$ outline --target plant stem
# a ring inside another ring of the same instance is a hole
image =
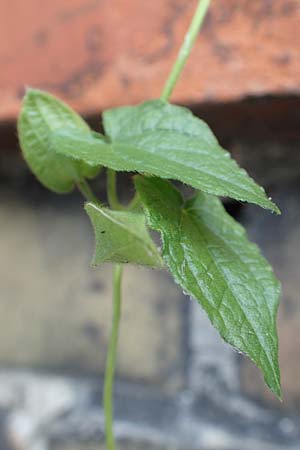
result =
[[[172,93],[178,79],[189,56],[196,39],[200,30],[209,7],[211,0],[199,0],[199,3],[192,20],[189,28],[185,36],[184,41],[180,49],[176,60],[174,64],[168,79],[167,80],[165,85],[161,96],[161,100],[168,101]]]
[[[99,202],[97,198],[93,192],[92,191],[87,181],[84,178],[76,184],[78,189],[82,194],[88,201],[95,202],[99,204]]]
[[[128,210],[131,211],[137,208],[141,203],[140,197],[139,196],[137,192],[136,192],[134,196],[130,202],[128,206]]]
[[[115,450],[115,441],[113,427],[113,390],[119,330],[121,315],[121,287],[123,267],[120,263],[113,266],[113,309],[112,326],[107,355],[105,372],[103,400],[105,419],[105,435],[107,450]],[[167,101],[171,95],[178,79],[189,56],[208,9],[211,0],[199,0],[199,3],[178,55],[168,79],[162,92],[161,99]],[[128,209],[119,203],[117,194],[116,179],[116,172],[108,168],[107,173],[107,193],[110,206],[114,209],[119,210]],[[77,183],[77,187],[88,200],[99,202],[91,190],[85,179]],[[129,207],[133,209],[140,200],[137,195],[130,204]]]
[[[115,441],[113,429],[113,390],[116,359],[121,313],[121,284],[122,280],[123,266],[119,264],[115,264],[113,267],[113,306],[112,325],[106,361],[104,384],[103,404],[105,419],[105,435],[107,450],[115,450]],[[107,189],[110,205],[125,208],[119,204],[116,191],[116,174],[112,169],[108,175],[108,189]],[[93,192],[85,179],[84,179],[77,183],[77,187],[84,197],[89,201],[100,203]]]
[[[115,450],[115,440],[113,426],[114,415],[113,412],[113,390],[116,359],[119,331],[119,326],[121,318],[121,287],[123,266],[119,264],[115,264],[113,267],[113,310],[112,325],[107,356],[105,372],[103,401],[105,421],[105,437],[107,450]],[[114,210],[123,210],[127,208],[120,204],[117,196],[116,173],[113,169],[107,169],[107,193],[109,204]]]
[[[105,418],[105,435],[107,450],[115,450],[115,441],[113,429],[113,390],[114,378],[119,331],[119,327],[121,315],[121,286],[123,266],[119,264],[114,265],[113,280],[113,311],[112,326],[106,363],[104,387],[104,395],[103,399]]]
[[[115,171],[111,169],[107,169],[107,194],[109,203],[111,207],[112,208],[116,210],[124,210],[127,208],[121,204],[118,199],[117,192],[116,177],[116,173]]]

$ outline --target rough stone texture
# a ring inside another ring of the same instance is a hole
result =
[[[124,443],[126,449],[131,443],[134,449],[148,450],[173,450],[178,449],[205,450],[222,449],[231,450],[243,448],[248,449],[259,448],[263,450],[296,449],[299,441],[299,420],[292,417],[275,418],[270,411],[258,408],[255,404],[240,400],[238,409],[236,399],[228,397],[225,403],[219,401],[215,406],[205,400],[201,399],[201,407],[195,407],[195,401],[188,403],[181,397],[171,400],[157,393],[138,390],[137,395],[132,395],[136,387],[128,385],[117,385],[115,430],[117,439],[120,446]],[[39,376],[27,373],[14,374],[1,372],[1,382],[6,384],[6,390],[14,400],[13,409],[6,421],[6,439],[12,449],[37,450],[59,450],[72,446],[79,449],[97,445],[103,440],[103,414],[99,406],[98,393],[95,397],[97,381]]]
[[[264,450],[299,450],[299,418],[286,416],[278,417],[269,410],[259,407],[252,402],[231,396],[220,398],[217,403],[202,397],[200,402],[196,396],[184,393],[173,396],[167,396],[161,391],[148,389],[140,385],[118,382],[116,388],[116,413],[115,430],[119,448],[142,450],[233,450],[258,448]],[[67,450],[71,448],[84,450],[96,447],[103,441],[103,412],[100,405],[99,381],[88,377],[82,378],[61,377],[22,371],[18,372],[1,370],[0,375],[0,408],[6,409],[6,420],[3,427],[4,437],[8,446],[5,450]]]
[[[106,446],[105,444],[97,443],[92,444],[86,443],[81,443],[68,442],[70,443],[60,444],[56,445],[49,450],[107,450]],[[127,441],[118,442],[118,446],[124,450],[182,450],[177,447],[171,446],[173,447],[165,447],[158,446],[149,443],[137,442],[139,443],[134,443]]]
[[[75,108],[85,113],[97,113],[108,106],[138,102],[148,98],[158,97],[196,5],[197,1],[175,0],[162,0],[158,2],[141,2],[137,0],[116,0],[113,4],[108,0],[55,0],[45,3],[41,9],[39,0],[26,1],[13,0],[0,3],[0,60],[1,64],[0,81],[0,116],[1,120],[15,117],[20,107],[20,100],[27,85],[48,89],[71,103]],[[300,62],[299,57],[298,34],[300,23],[300,10],[298,0],[221,0],[212,3],[211,11],[203,31],[174,95],[174,101],[193,103],[201,101],[226,101],[251,95],[299,93]]]
[[[132,442],[127,442],[127,445],[126,443],[121,441],[117,444],[124,450],[178,450],[180,449],[174,447],[170,448],[153,446],[152,444],[146,444],[142,443],[132,444]],[[54,447],[53,450],[106,450],[106,446],[103,444],[104,445],[95,444],[91,446],[88,444],[87,446],[85,443],[77,445],[73,443],[68,444],[57,447]]]
[[[225,389],[229,391],[234,392],[239,389],[239,374],[236,362],[236,355],[230,346],[220,339],[218,332],[212,326],[205,312],[199,306],[198,302],[192,301],[190,308],[190,345],[192,357],[189,368],[189,379],[190,387],[194,392],[203,393],[204,391],[209,395],[216,395],[216,384],[221,389]],[[201,372],[201,378],[198,377]]]
[[[41,205],[32,204],[17,192],[2,190],[0,204],[0,299],[0,315],[2,319],[0,350],[0,364],[37,367],[54,370],[69,370],[88,373],[103,373],[107,344],[110,329],[111,303],[111,268],[106,264],[97,270],[88,267],[93,250],[93,231],[82,209],[82,201],[74,202],[69,207],[67,198],[60,198],[60,206],[47,201]],[[118,373],[125,377],[133,377],[154,383],[167,383],[169,388],[183,386],[182,348],[184,339],[182,294],[165,272],[127,267],[124,276],[123,292],[125,300],[123,306],[123,323],[121,330],[118,363]]]

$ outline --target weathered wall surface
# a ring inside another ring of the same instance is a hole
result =
[[[88,268],[93,251],[93,232],[79,200],[72,205],[58,208],[55,204],[33,205],[25,196],[11,195],[3,188],[1,192],[0,225],[2,232],[0,270],[5,275],[1,281],[0,292],[0,316],[9,323],[9,331],[0,344],[1,363],[17,366],[34,366],[38,368],[65,370],[94,374],[103,371],[110,328],[111,302],[111,266],[105,265],[98,270]],[[182,346],[181,327],[183,306],[181,292],[163,272],[150,271],[146,269],[127,267],[123,293],[128,300],[124,304],[123,311],[124,323],[130,324],[121,329],[119,369],[125,378],[134,374],[135,379],[160,384],[174,384],[177,388],[183,385],[180,350]]]
[[[231,149],[241,163],[268,191],[284,212],[279,218],[255,207],[231,202],[227,205],[232,214],[245,224],[252,239],[261,245],[263,251],[272,263],[283,284],[283,293],[279,316],[280,355],[284,401],[281,405],[266,389],[258,372],[250,362],[222,342],[197,304],[182,295],[167,276],[160,272],[128,268],[125,272],[123,318],[121,332],[116,393],[116,429],[120,448],[139,450],[201,450],[214,449],[233,450],[258,448],[264,450],[300,449],[300,361],[299,356],[300,292],[300,215],[299,211],[300,183],[299,131],[299,99],[242,101],[229,105],[199,106],[196,111],[211,124],[225,146]],[[82,200],[77,194],[58,196],[47,192],[31,176],[13,148],[0,152],[0,305],[1,327],[0,354],[0,450],[95,450],[103,439],[103,412],[101,406],[101,386],[110,320],[110,267],[105,266],[96,270],[87,267],[94,247],[91,227],[82,210]],[[121,197],[128,196],[131,188],[130,179],[123,179],[120,188]],[[94,186],[102,194],[101,182]]]
[[[182,0],[165,0],[142,2],[138,0],[77,0],[54,0],[42,3],[38,0],[12,0],[0,2],[0,119],[16,118],[25,86],[34,86],[49,90],[63,98],[83,113],[97,113],[104,108],[114,105],[139,102],[145,99],[158,97],[182,39],[197,2]],[[298,0],[219,0],[214,2],[203,30],[180,82],[174,94],[173,100],[188,103],[230,100],[252,95],[299,93],[300,64],[299,48],[300,9]]]
[[[0,2],[0,316],[0,450],[104,450],[103,438],[102,383],[111,311],[110,266],[95,270],[88,267],[93,248],[92,229],[82,210],[82,201],[78,195],[59,196],[46,192],[29,173],[20,156],[15,139],[15,120],[26,85],[47,89],[63,98],[99,126],[99,111],[118,104],[135,103],[159,95],[197,1],[169,0],[142,2],[135,0],[54,0],[50,2],[11,0]],[[226,204],[231,213],[246,226],[251,239],[259,243],[283,283],[283,293],[279,314],[280,355],[284,403],[277,402],[266,389],[258,372],[252,364],[221,341],[196,303],[184,296],[167,275],[156,271],[129,268],[125,271],[123,316],[118,363],[116,393],[116,431],[119,447],[126,450],[300,450],[300,232],[300,141],[299,52],[300,6],[298,0],[220,0],[214,2],[203,30],[172,99],[190,106],[211,125],[221,141],[268,191],[283,211],[282,217],[272,216],[258,208],[231,202]],[[120,183],[120,195],[125,198],[132,188],[128,178]],[[102,181],[94,185],[102,196]],[[249,95],[257,98],[242,100]]]

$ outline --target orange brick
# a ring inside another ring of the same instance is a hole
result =
[[[20,107],[20,101],[26,85],[47,89],[64,99],[84,114],[93,114],[109,106],[137,102],[150,98],[158,97],[196,5],[198,1],[174,0],[165,0],[145,2],[138,0],[71,0],[54,0],[42,3],[38,0],[11,0],[0,3],[0,119],[14,119]],[[299,93],[300,66],[299,49],[300,10],[298,0],[279,0],[271,2],[267,0],[221,0],[214,2],[202,33],[196,45],[191,58],[173,96],[173,101],[195,103],[206,101],[226,101],[252,95]]]

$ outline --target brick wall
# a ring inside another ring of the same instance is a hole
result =
[[[98,114],[100,110],[109,106],[136,102],[159,96],[165,80],[198,0],[165,0],[142,2],[138,0],[77,0],[54,0],[41,4],[40,0],[12,0],[8,2],[1,0],[0,5],[0,119],[14,118],[18,112],[25,85],[39,87],[52,91],[69,102],[81,112]],[[300,23],[299,0],[219,0],[212,3],[208,18],[173,98],[177,101],[196,104],[206,101],[229,101],[251,95],[299,93],[300,64],[298,38]]]
[[[12,0],[0,2],[0,315],[0,450],[103,450],[102,380],[111,312],[110,266],[90,270],[89,263],[93,248],[92,229],[82,210],[82,199],[77,195],[57,196],[46,191],[34,180],[22,161],[16,140],[15,121],[26,84],[46,89],[66,100],[98,127],[99,111],[107,107],[158,97],[196,3],[183,0],[144,2],[129,0],[56,0],[50,2]],[[300,236],[299,83],[300,75],[299,42],[300,10],[298,0],[221,0],[214,2],[203,30],[172,100],[192,106],[196,114],[207,120],[222,142],[267,190],[282,209],[282,217],[274,217],[256,207],[232,202],[225,204],[229,211],[246,226],[251,238],[260,244],[283,283],[283,295],[279,315],[280,354],[284,402],[279,404],[266,389],[256,368],[247,360],[221,341],[196,303],[183,295],[166,274],[150,270],[127,268],[125,273],[123,318],[119,350],[116,391],[116,431],[119,448],[134,450],[275,450],[300,449],[300,299]],[[130,176],[120,181],[120,196],[127,199],[131,189]],[[104,179],[93,186],[103,198]]]

